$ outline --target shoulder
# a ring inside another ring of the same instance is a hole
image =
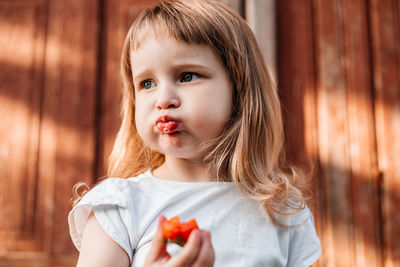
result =
[[[109,178],[94,186],[91,190],[85,194],[81,200],[76,206],[81,206],[89,204],[114,204],[121,205],[126,202],[126,186],[128,182],[127,180],[119,178]]]
[[[117,178],[111,177],[104,180],[95,186],[85,194],[75,207],[81,207],[87,205],[116,205],[126,207],[128,202],[129,196],[132,190],[141,186],[143,181],[146,181],[146,172],[135,177],[127,178]]]
[[[144,173],[132,178],[108,178],[96,185],[84,195],[80,201],[73,207],[69,214],[69,219],[70,223],[77,218],[82,218],[87,219],[90,213],[95,207],[114,206],[125,209],[128,209],[130,198],[134,190],[138,187],[140,187],[141,181],[146,177]]]
[[[131,245],[136,239],[136,235],[131,226],[130,211],[131,207],[131,197],[132,193],[140,183],[144,176],[140,175],[131,179],[109,178],[96,185],[88,192],[84,196],[70,212],[68,218],[71,239],[78,250],[81,249],[83,242],[83,236],[85,229],[90,221],[90,214],[94,214],[93,218],[95,218],[98,225],[101,225],[103,231],[109,235],[119,246],[123,248],[132,260],[132,250]]]

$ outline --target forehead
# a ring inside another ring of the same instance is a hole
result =
[[[206,56],[207,58],[211,57],[215,57],[219,58],[215,52],[212,48],[204,44],[189,43],[178,39],[171,34],[166,27],[163,26],[159,27],[147,25],[138,30],[133,36],[130,54],[131,54],[131,60],[133,60],[138,54],[142,54],[142,52],[146,52],[150,56],[152,56],[152,49],[155,47],[162,47],[166,51],[171,54],[175,54],[176,58],[188,56],[189,57]]]
[[[185,25],[183,26],[176,22],[170,22],[160,19],[153,19],[155,20],[143,21],[136,25],[134,29],[130,38],[130,46],[132,50],[139,48],[146,39],[149,38],[161,39],[166,37],[189,44],[194,44],[205,45],[209,46],[212,50],[216,49],[211,41],[211,37],[205,28],[201,28],[197,25]]]
[[[162,25],[150,25],[149,23],[145,23],[145,24],[137,28],[134,33],[131,37],[131,52],[140,48],[144,42],[146,42],[149,38],[152,39],[160,40],[161,37],[172,37],[168,30],[166,26]]]
[[[222,64],[219,59],[209,47],[205,45],[189,44],[178,40],[165,33],[156,35],[153,31],[149,31],[147,36],[145,33],[140,40],[140,44],[130,51],[130,56],[132,65],[131,66],[133,72],[146,68],[150,66],[156,67],[176,65],[194,63],[192,64],[207,65]]]

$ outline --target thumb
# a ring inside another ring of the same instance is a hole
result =
[[[146,261],[150,263],[158,260],[161,258],[165,257],[169,258],[170,257],[166,250],[167,244],[166,240],[162,232],[162,224],[166,221],[165,217],[161,215],[158,219],[159,220],[158,224],[158,228],[156,233],[152,240],[151,248],[147,256]]]

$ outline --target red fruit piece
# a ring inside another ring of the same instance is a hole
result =
[[[171,219],[163,223],[162,228],[163,233],[165,238],[172,240],[176,239],[180,233],[180,221],[178,216],[176,216]]]
[[[181,223],[181,236],[184,242],[188,242],[187,241],[189,237],[191,232],[195,229],[199,229],[197,223],[195,219],[193,219],[189,221],[184,223]]]
[[[193,219],[186,222],[181,223],[178,216],[176,216],[171,219],[163,223],[162,228],[163,234],[166,239],[170,242],[172,242],[182,246],[187,242],[191,232],[196,229],[199,229],[197,222]]]

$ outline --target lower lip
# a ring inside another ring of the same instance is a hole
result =
[[[161,133],[166,134],[170,134],[174,133],[179,126],[179,122],[175,121],[169,121],[167,122],[159,122],[156,124],[157,128]]]

